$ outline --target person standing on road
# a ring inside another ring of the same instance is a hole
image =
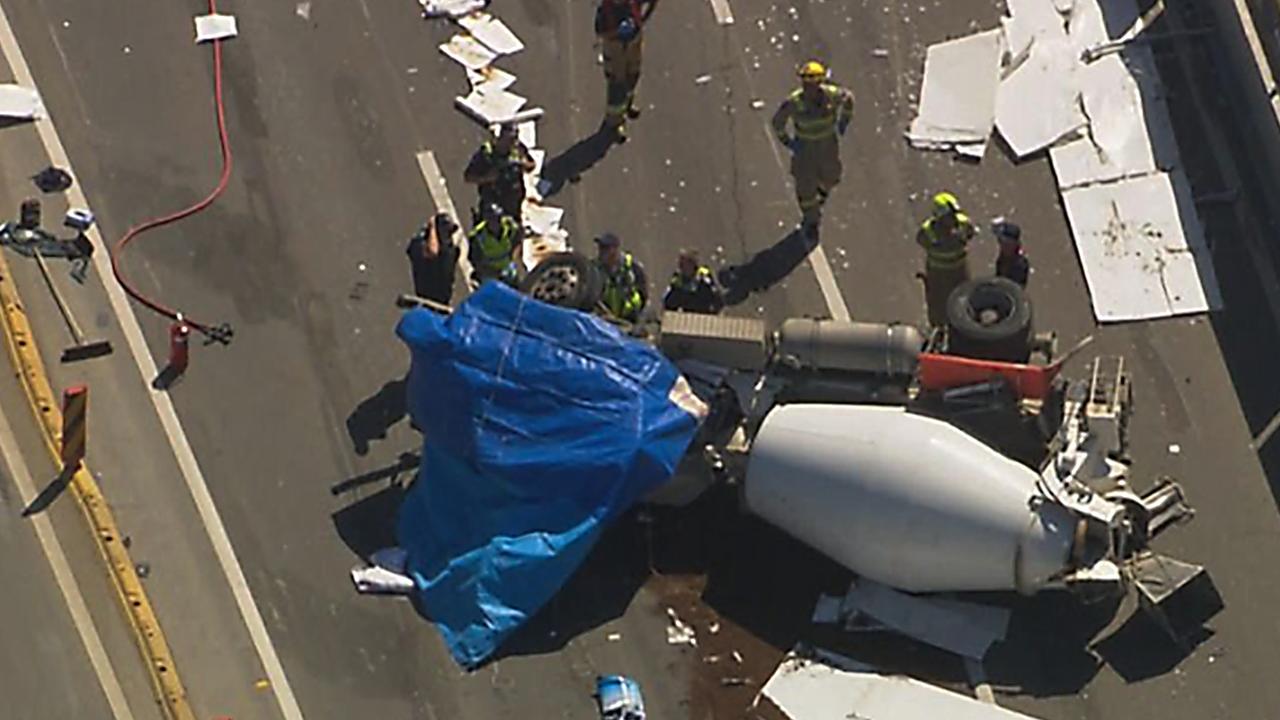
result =
[[[454,282],[454,274],[460,250],[452,240],[457,227],[445,213],[436,213],[410,240],[406,250],[410,263],[415,295],[446,305],[450,305]]]
[[[469,248],[468,257],[473,266],[473,280],[478,284],[491,279],[514,284],[518,270],[517,260],[522,246],[521,228],[512,217],[506,214],[501,206],[495,202],[483,207],[481,220],[468,235]]]
[[[853,92],[828,81],[830,72],[818,61],[809,61],[797,68],[802,86],[793,91],[779,106],[772,119],[772,126],[777,139],[792,152],[791,169],[804,230],[812,237],[817,238],[822,208],[834,186],[840,182],[842,173],[838,138],[846,133],[852,118]],[[787,134],[788,122],[793,126],[793,134]]]
[[[597,264],[604,278],[602,302],[616,318],[635,323],[648,302],[648,288],[647,277],[642,264],[629,253],[623,252],[619,237],[612,233],[605,233],[595,239],[598,249]]]
[[[517,127],[512,124],[503,124],[494,134],[493,138],[485,142],[473,155],[464,172],[464,180],[477,186],[481,211],[490,204],[498,204],[507,216],[512,217],[519,226],[522,222],[523,203],[525,196],[524,174],[533,170],[535,163],[528,149],[519,141]]]
[[[1026,289],[1031,271],[1029,260],[1024,253],[1019,226],[1002,218],[998,218],[992,222],[992,231],[999,243],[999,251],[995,263],[995,276],[1009,279]]]
[[[603,64],[606,86],[606,110],[602,128],[612,132],[614,141],[620,143],[626,142],[626,119],[638,119],[640,112],[635,105],[635,94],[641,72],[642,48],[642,29],[654,10],[657,0],[601,0],[595,15],[595,33],[602,43]]]
[[[686,249],[679,254],[677,271],[673,274],[663,299],[664,309],[671,311],[681,311],[708,314],[718,314],[725,305],[724,291],[719,285],[709,268],[700,264],[700,259],[696,250]]]
[[[922,223],[915,240],[925,250],[925,271],[923,275],[925,286],[929,323],[937,327],[946,323],[946,303],[951,293],[955,288],[969,279],[967,245],[976,233],[976,228],[967,215],[962,212],[957,198],[949,192],[940,192],[932,198],[932,216]]]

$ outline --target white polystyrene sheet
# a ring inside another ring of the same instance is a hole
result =
[[[1047,147],[1080,129],[1086,121],[1078,106],[1079,93],[1076,72],[1079,65],[1078,55],[1065,37],[1054,38],[1042,35],[1037,37],[1026,60],[1000,82],[997,96],[995,122],[1002,136],[1018,157],[1022,158]]]
[[[1008,54],[1015,59],[1025,56],[1037,38],[1042,36],[1051,39],[1061,39],[1065,34],[1063,19],[1052,3],[1047,0],[1006,0],[1009,15],[1001,21]]]
[[[482,9],[488,4],[488,0],[418,0],[426,17],[452,17],[457,18]]]
[[[498,57],[494,52],[470,35],[462,34],[456,34],[447,42],[439,46],[440,51],[466,68],[477,71],[491,64]]]
[[[233,38],[238,34],[236,19],[234,15],[218,14],[203,15],[195,18],[196,43]]]
[[[527,270],[531,270],[548,255],[568,251],[568,233],[560,227],[542,236],[531,236],[526,238],[522,246],[522,260]]]
[[[528,121],[520,123],[517,127],[519,141],[528,148],[535,148],[537,145],[537,130],[535,121]]]
[[[483,92],[474,90],[465,97],[456,98],[457,104],[466,112],[485,124],[490,125],[507,121],[527,102],[526,98],[504,90],[500,90],[493,92]]]
[[[523,206],[523,215],[524,225],[535,235],[545,235],[552,234],[558,228],[565,212],[563,208],[548,206],[526,200]]]
[[[530,157],[533,161],[533,169],[526,175],[531,175],[536,178],[540,176],[545,162],[546,154],[546,150],[538,148],[534,148],[529,150]],[[527,147],[531,147],[528,143],[524,143],[523,139],[519,140]]]
[[[835,718],[855,718],[862,720],[1034,720],[1028,716],[937,687],[905,676],[880,674],[875,668],[835,654],[818,651],[815,661],[788,655],[765,685],[762,692],[792,720],[831,720]]]
[[[982,143],[989,137],[994,124],[995,102],[1000,72],[1001,30],[992,30],[929,46],[926,59],[919,111],[906,136],[915,144],[930,148],[939,143]]]
[[[479,12],[459,18],[457,22],[474,37],[491,50],[499,55],[505,55],[517,53],[524,49],[522,41],[499,19],[485,12]]]
[[[1109,55],[1079,69],[1077,75],[1081,83],[1082,98],[1089,125],[1088,133],[1083,138],[1051,148],[1051,159],[1059,187],[1064,189],[1091,182],[1108,181],[1123,177],[1172,169],[1178,165],[1176,144],[1164,99],[1155,95],[1154,89],[1143,90],[1119,55]]]
[[[1009,619],[1009,610],[961,601],[941,601],[925,596],[910,595],[865,579],[858,579],[851,586],[845,600],[846,605],[868,615],[891,629],[930,645],[980,661],[993,643],[1004,639]]]
[[[1095,316],[1099,322],[1130,321],[1206,311],[1221,308],[1221,296],[1210,256],[1184,175],[1177,173],[1161,173],[1075,188],[1061,193],[1091,297]]]
[[[36,90],[13,84],[0,84],[0,117],[20,119],[40,119],[46,117],[46,110],[39,94]]]
[[[466,68],[467,76],[473,90],[484,92],[493,92],[507,89],[516,82],[517,76],[493,65],[489,65],[478,70]]]

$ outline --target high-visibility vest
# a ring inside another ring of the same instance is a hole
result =
[[[673,274],[670,281],[669,286],[672,290],[679,290],[690,293],[696,292],[700,284],[711,281],[712,275],[710,269],[705,266],[700,266],[692,277],[687,278],[678,271]]]
[[[812,104],[806,99],[803,87],[791,92],[788,101],[792,107],[792,119],[796,139],[804,141],[820,140],[835,136],[837,120],[841,105],[845,102],[845,91],[836,85],[825,83],[820,86],[822,93],[819,102]]]
[[[644,300],[639,288],[632,255],[626,252],[619,268],[613,271],[603,268],[606,275],[602,301],[614,316],[624,319],[634,319],[643,308]]]
[[[926,268],[951,269],[961,267],[967,262],[967,243],[972,230],[972,223],[965,213],[956,213],[954,229],[947,233],[941,233],[935,226],[936,218],[930,218],[922,223],[918,242],[926,250]]]
[[[475,254],[473,261],[481,272],[500,274],[511,261],[519,235],[519,225],[511,218],[503,215],[498,232],[494,233],[487,220],[477,224],[468,236],[469,243]]]

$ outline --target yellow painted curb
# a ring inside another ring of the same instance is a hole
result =
[[[108,567],[109,573],[146,665],[161,707],[170,720],[195,720],[166,640],[105,498],[85,463],[81,463],[71,479],[70,486],[94,535],[96,545]],[[55,466],[60,468],[61,432],[62,416],[56,397],[53,393],[28,320],[4,255],[0,252],[0,307],[7,347],[17,373],[21,380]]]

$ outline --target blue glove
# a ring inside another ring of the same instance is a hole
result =
[[[632,40],[638,35],[639,29],[636,23],[631,18],[624,18],[619,24],[617,30],[617,36],[620,41],[624,42],[628,42]]]

